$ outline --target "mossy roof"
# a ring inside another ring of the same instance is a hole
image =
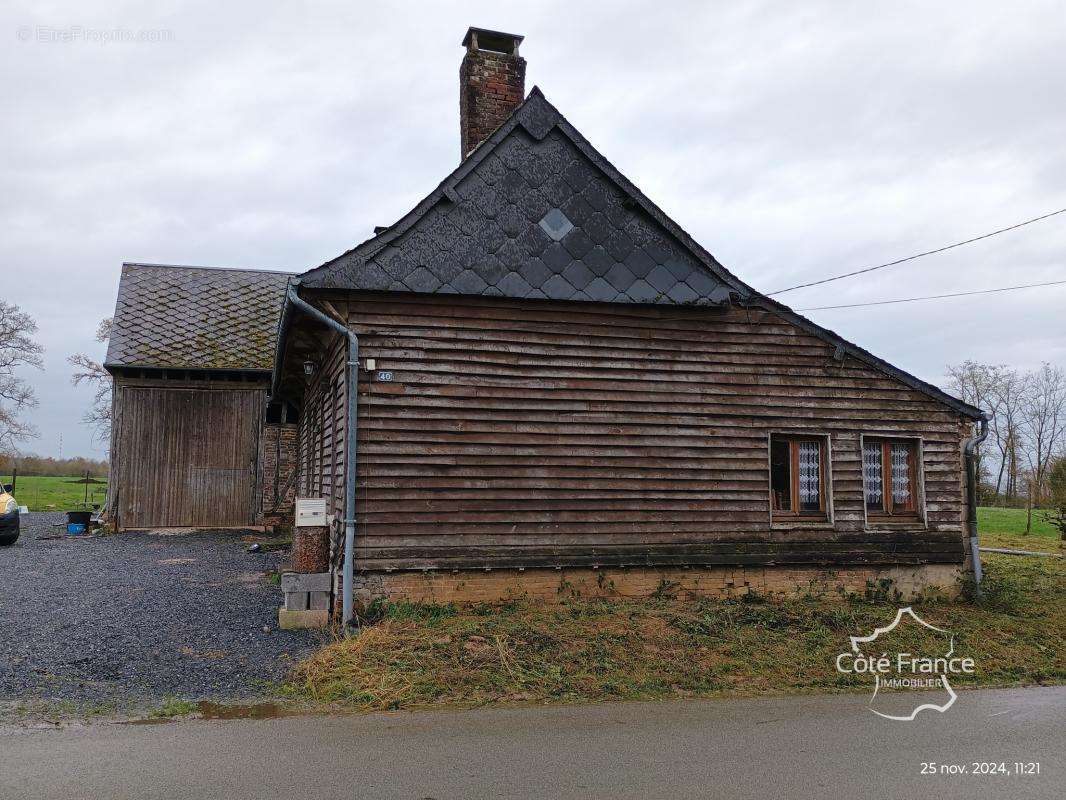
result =
[[[284,296],[290,273],[255,270],[127,263],[123,265],[112,331],[104,366],[209,370],[271,370]]]

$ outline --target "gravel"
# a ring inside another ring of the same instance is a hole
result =
[[[240,531],[177,534],[126,533],[110,536],[45,539],[65,517],[54,513],[32,513],[22,517],[22,536],[15,545],[0,549],[0,700],[32,700],[112,703],[157,701],[166,698],[229,700],[270,695],[273,683],[283,678],[293,663],[323,643],[323,632],[277,630],[277,612],[282,592],[268,578],[286,556],[279,552],[248,553]]]

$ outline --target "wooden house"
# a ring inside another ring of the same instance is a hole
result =
[[[792,311],[731,274],[614,167],[535,88],[526,96],[519,37],[471,28],[460,73],[461,163],[412,212],[339,257],[291,279],[280,313],[270,399],[297,410],[296,493],[327,498],[332,515],[334,563],[356,601],[382,596],[429,600],[491,600],[516,595],[549,598],[572,593],[638,595],[667,591],[719,594],[797,590],[814,582],[859,590],[884,579],[904,594],[952,588],[968,563],[963,445],[983,413]],[[119,508],[135,474],[118,458]],[[147,398],[138,411],[158,420],[173,411]]]

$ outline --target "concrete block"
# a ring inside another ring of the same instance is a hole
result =
[[[329,610],[307,610],[297,611],[280,608],[278,625],[280,629],[287,630],[313,628],[324,628],[328,626],[329,620]]]
[[[284,592],[284,610],[297,611],[308,610],[309,604],[308,592]]]
[[[284,592],[312,592],[331,591],[331,573],[327,572],[317,573],[308,573],[284,572],[281,576],[281,587]]]

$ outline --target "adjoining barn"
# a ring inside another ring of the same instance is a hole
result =
[[[281,308],[289,274],[250,270],[221,270],[197,267],[126,264],[122,270],[115,316],[105,364],[114,379],[109,515],[118,528],[195,527],[250,527],[288,518],[291,507],[296,413],[290,406],[266,404]]]
[[[519,594],[547,598],[570,592],[646,595],[668,586],[694,592],[790,591],[816,581],[862,590],[869,580],[889,579],[905,595],[933,587],[951,590],[968,562],[963,444],[984,414],[762,295],[728,271],[612,166],[535,88],[525,97],[521,37],[470,28],[460,75],[462,164],[410,213],[345,254],[291,280],[282,305],[283,276],[271,285],[270,325],[279,327],[270,398],[298,411],[296,463],[298,495],[327,498],[333,534],[333,561],[348,618],[354,602],[383,596],[430,600],[487,600]],[[121,422],[115,450],[142,466],[118,465],[119,513],[153,523],[139,504],[125,505],[121,493],[152,497],[153,507],[171,508],[177,491],[168,482],[137,489],[137,469],[156,471],[169,464],[160,447],[128,455],[133,422]],[[180,404],[135,405],[149,426],[176,427]],[[241,456],[218,467],[221,482],[252,449],[235,429],[225,437]],[[255,364],[254,391],[263,393],[271,359],[258,349]],[[200,482],[199,453],[187,450],[180,467]],[[243,420],[243,402],[235,394],[226,404]],[[216,344],[229,348],[222,326]]]

